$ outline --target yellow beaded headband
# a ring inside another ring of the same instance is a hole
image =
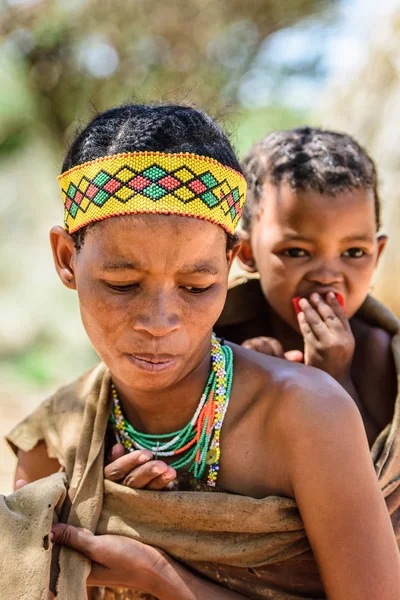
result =
[[[227,232],[233,234],[241,214],[246,195],[246,182],[241,174],[211,158],[188,153],[168,154],[157,152],[134,152],[107,156],[76,166],[58,177],[65,206],[64,219],[66,229],[71,233],[93,222],[120,215],[148,213],[175,214],[207,220],[222,226]]]

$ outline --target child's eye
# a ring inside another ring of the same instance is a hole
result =
[[[360,248],[354,247],[356,248],[351,248],[343,252],[343,256],[351,258],[361,258],[365,255],[365,251]]]
[[[299,248],[290,248],[285,250],[284,249],[283,253],[286,257],[287,256],[294,258],[300,258],[308,256],[309,254],[306,250]]]
[[[211,285],[203,288],[191,286],[182,286],[184,290],[190,293],[191,294],[200,294],[208,290],[212,287]]]

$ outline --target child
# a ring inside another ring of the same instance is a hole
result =
[[[34,498],[51,486],[61,465],[65,470],[69,493],[52,540],[84,553],[93,563],[89,584],[138,589],[164,600],[230,598],[360,598],[395,600],[400,596],[400,562],[396,541],[368,449],[360,416],[342,387],[325,373],[219,342],[212,331],[225,303],[230,265],[238,249],[233,234],[247,190],[236,156],[221,129],[203,112],[176,106],[128,106],[110,110],[96,117],[71,145],[59,179],[65,206],[65,227],[53,227],[51,237],[55,265],[62,284],[77,291],[83,323],[92,343],[104,363],[52,396],[10,434],[9,440],[18,450],[17,477],[33,483],[17,491],[8,519],[26,506],[30,516],[18,521],[32,527],[36,521]],[[181,475],[192,473],[192,492],[140,490],[144,481],[133,482],[125,467],[132,456],[139,462],[150,457],[141,449],[146,448]],[[61,548],[58,590],[61,598],[83,598],[87,563],[76,554]],[[36,546],[28,545],[32,554],[36,547],[38,560],[50,560],[48,533],[44,530],[36,533]],[[119,438],[130,454],[117,458],[104,468],[105,449]],[[130,590],[110,597],[132,598]],[[219,494],[204,494],[218,483]],[[28,583],[32,573],[21,573]],[[31,597],[45,597],[31,590]],[[45,512],[54,506],[46,501]]]
[[[348,135],[306,127],[270,134],[255,146],[243,162],[249,190],[242,222],[243,230],[240,260],[246,270],[259,273],[260,279],[232,289],[217,332],[228,339],[263,353],[283,357],[322,369],[336,379],[350,394],[361,412],[370,445],[392,418],[397,389],[390,334],[385,330],[363,319],[359,311],[367,297],[373,273],[387,241],[386,235],[378,235],[380,224],[380,204],[374,163],[362,148]]]

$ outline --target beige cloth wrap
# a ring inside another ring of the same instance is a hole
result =
[[[58,555],[53,549],[53,563],[43,540],[49,533],[52,512],[56,511],[60,519],[99,533],[115,533],[128,536],[159,547],[197,571],[249,598],[268,598],[276,600],[305,599],[324,599],[324,593],[296,504],[293,500],[280,497],[268,497],[261,500],[226,493],[195,491],[159,492],[131,489],[103,480],[104,440],[110,408],[109,373],[104,365],[100,365],[76,382],[60,390],[11,432],[8,439],[13,447],[29,452],[41,439],[46,442],[50,456],[55,457],[65,469],[65,475],[57,474],[30,485],[6,498],[1,497],[0,507],[2,576],[0,580],[0,599],[5,600],[28,600],[47,598],[50,574],[54,582],[57,578],[57,598],[64,600],[86,599],[85,581],[90,568],[88,562],[75,552],[63,547]],[[397,536],[398,542],[400,537],[400,438],[399,434],[400,402],[398,396],[392,423],[379,435],[372,449],[372,456]],[[398,320],[381,304],[369,298],[360,311],[364,320],[388,330],[393,337],[393,350],[397,370],[400,374],[400,329]],[[102,591],[96,598],[136,598],[135,592]],[[68,488],[68,494],[61,511],[58,508]]]

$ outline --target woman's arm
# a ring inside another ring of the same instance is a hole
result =
[[[92,562],[92,570],[87,582],[89,586],[127,587],[151,594],[162,600],[239,600],[245,597],[194,575],[160,550],[123,536],[111,535],[103,535],[97,536],[86,530],[63,524],[55,524],[53,528],[52,542],[69,546],[87,556]]]
[[[311,546],[313,550],[329,600],[342,600],[347,597],[356,600],[397,600],[400,596],[400,564],[399,551],[385,502],[373,466],[363,425],[357,408],[339,385],[330,378],[314,370],[303,382],[298,380],[299,387],[291,395],[281,416],[283,420],[281,428],[283,443],[282,448],[294,496],[297,502]]]
[[[47,447],[44,441],[41,441],[31,450],[27,452],[20,450],[18,452],[18,461],[15,474],[14,483],[14,488],[19,479],[29,483],[53,474],[59,471],[60,465],[58,461],[48,456]]]

